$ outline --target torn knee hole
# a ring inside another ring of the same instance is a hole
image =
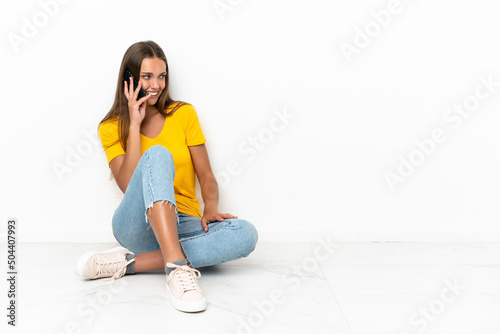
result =
[[[175,207],[174,204],[169,201],[165,200],[161,200],[153,203],[147,208],[147,213],[150,214],[151,214],[152,210],[155,206],[155,205],[153,204],[159,203],[159,207],[160,211],[161,210],[164,203],[166,202],[170,205],[169,206],[171,210],[173,205],[175,209]],[[157,208],[158,206],[158,205],[156,205]]]

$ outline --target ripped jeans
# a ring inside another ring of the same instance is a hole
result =
[[[113,215],[112,224],[113,235],[121,245],[136,254],[158,250],[160,248],[146,215],[146,210],[152,206],[155,201],[167,201],[161,205],[175,206],[177,216],[177,225],[179,241],[192,267],[196,268],[218,264],[248,256],[255,248],[258,238],[257,230],[250,222],[240,219],[229,219],[208,223],[208,233],[203,230],[200,217],[191,216],[177,211],[173,183],[175,171],[172,155],[164,146],[156,145],[144,152],[134,172],[121,202]]]

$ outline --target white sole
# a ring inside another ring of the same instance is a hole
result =
[[[84,254],[79,258],[76,264],[75,269],[75,273],[80,276],[84,278],[87,278],[83,276],[83,269],[88,260],[95,254],[110,253],[122,250],[127,248],[125,248],[120,246],[109,250],[101,252],[95,252],[91,251]]]
[[[206,308],[206,301],[205,296],[201,301],[197,302],[184,302],[177,299],[173,297],[173,296],[167,283],[166,287],[168,298],[173,307],[178,310],[185,312],[197,312],[204,311]]]

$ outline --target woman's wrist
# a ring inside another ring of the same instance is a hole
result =
[[[215,203],[204,203],[204,212],[217,212],[218,208],[218,205]]]
[[[140,124],[132,124],[132,122],[129,126],[129,134],[133,133],[140,132]]]

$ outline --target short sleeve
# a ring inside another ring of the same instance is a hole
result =
[[[206,142],[206,140],[200,125],[199,121],[198,116],[194,107],[190,105],[187,105],[185,110],[183,111],[184,127],[186,138],[186,142],[187,146],[191,146],[200,145]]]
[[[118,120],[113,122],[106,122],[99,125],[98,131],[99,137],[104,150],[108,161],[108,166],[115,157],[120,155],[125,154],[125,152],[119,140],[118,129]]]

